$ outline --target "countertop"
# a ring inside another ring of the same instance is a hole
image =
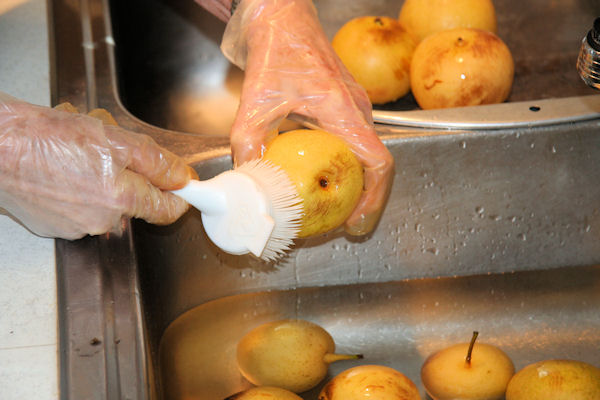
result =
[[[58,377],[58,345],[57,322],[56,279],[54,247],[54,240],[35,236],[6,215],[0,215],[0,397],[4,400],[31,399],[46,400],[59,398]],[[0,91],[35,104],[50,105],[47,8],[46,0],[0,0]]]

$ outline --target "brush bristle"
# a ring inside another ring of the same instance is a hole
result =
[[[283,256],[291,247],[301,228],[301,222],[303,214],[302,200],[299,195],[295,186],[284,170],[267,160],[256,159],[245,163],[237,168],[236,171],[244,173],[252,178],[263,190],[271,204],[272,216],[275,222],[275,226],[261,256],[264,261],[274,261]]]

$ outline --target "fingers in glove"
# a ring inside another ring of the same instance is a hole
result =
[[[149,179],[150,183],[162,190],[172,190],[179,189],[187,184],[192,174],[191,170],[180,157],[161,147],[149,136],[126,131],[118,127],[110,126],[105,126],[105,131],[107,138],[115,150],[117,156],[128,158],[126,160],[122,160],[128,169],[140,174]]]
[[[122,171],[118,178],[116,183],[118,191],[120,194],[120,202],[124,208],[123,214],[127,216],[143,219],[151,224],[164,225],[169,224],[175,221],[188,210],[189,206],[187,202],[181,198],[169,192],[162,191],[148,181],[145,177],[128,169]]]
[[[320,120],[320,125],[326,130],[344,139],[364,167],[364,191],[357,206],[345,224],[346,233],[357,236],[366,234],[373,230],[379,219],[388,197],[394,173],[394,161],[392,155],[379,138],[373,126],[365,120],[351,118],[342,121],[330,120]]]
[[[365,169],[365,189],[358,205],[346,224],[346,230],[352,235],[362,235],[371,231],[378,221],[389,192],[393,175],[393,158],[374,131],[371,105],[365,90],[355,81],[334,52],[319,23],[312,2],[299,0],[279,4],[274,0],[242,3],[239,15],[233,17],[228,26],[222,47],[226,55],[246,71],[239,111],[231,131],[231,144],[236,164],[262,155],[269,134],[288,116],[309,126],[323,129],[339,136],[347,142]]]
[[[365,188],[357,206],[345,223],[345,231],[351,235],[358,236],[367,234],[373,230],[378,222],[383,211],[390,191],[394,169],[392,160],[383,160],[380,165],[372,168],[365,168],[364,172]]]
[[[255,89],[251,87],[250,81],[253,83],[257,81],[252,79],[247,79],[245,82],[239,109],[230,132],[230,143],[234,164],[237,166],[253,159],[260,158],[264,152],[267,144],[271,139],[277,135],[279,126],[287,114],[287,108],[277,100],[270,102],[256,100],[261,98]],[[259,102],[263,104],[256,104]]]

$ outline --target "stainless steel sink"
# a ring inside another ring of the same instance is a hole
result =
[[[546,2],[497,1],[501,33],[514,52],[518,71],[511,100],[506,104],[431,112],[419,111],[409,97],[375,111],[378,132],[395,157],[396,173],[390,199],[377,229],[369,237],[351,238],[338,231],[315,239],[301,240],[287,258],[275,265],[221,253],[205,238],[198,212],[192,210],[170,227],[155,227],[139,221],[124,221],[124,236],[105,235],[74,241],[57,241],[61,362],[61,396],[66,399],[221,399],[249,385],[235,369],[234,351],[237,340],[254,325],[277,318],[294,317],[316,321],[332,333],[340,350],[364,353],[364,362],[393,366],[413,379],[425,397],[419,376],[420,365],[430,353],[450,343],[469,340],[472,330],[480,330],[480,340],[501,346],[520,368],[533,361],[549,358],[575,358],[600,366],[600,99],[576,77],[575,60],[580,42],[600,8],[596,1]],[[123,127],[146,133],[190,162],[204,179],[231,168],[226,132],[235,108],[223,104],[237,101],[242,73],[226,63],[217,50],[222,27],[190,0],[148,1],[52,0],[51,5],[53,49],[53,102],[69,101],[83,110],[104,106]],[[396,15],[402,2],[382,1],[362,2],[349,7],[345,1],[323,0],[315,2],[326,24],[328,35],[351,16],[367,13]],[[331,375],[358,363],[349,361],[332,366]],[[317,388],[302,397],[316,399]],[[224,111],[215,120],[214,107]]]
[[[116,70],[120,99],[132,114],[153,125],[182,132],[227,135],[236,111],[244,74],[221,55],[219,45],[225,26],[190,0],[150,1],[132,0],[126,2],[110,0],[113,33],[115,38]],[[509,103],[525,102],[505,109],[496,106],[491,112],[487,109],[419,111],[411,94],[393,103],[376,107],[374,115],[376,121],[406,126],[442,128],[453,127],[497,128],[521,123],[526,125],[556,123],[575,118],[590,117],[598,111],[597,104],[592,107],[579,101],[547,102],[541,100],[589,95],[594,93],[577,76],[575,65],[580,42],[595,15],[600,14],[600,6],[591,1],[563,2],[550,6],[543,0],[521,2],[505,0],[495,2],[498,17],[499,34],[514,54],[516,66],[515,80]],[[364,15],[398,15],[402,2],[387,0],[355,2],[350,8],[345,0],[315,1],[327,36],[332,38],[337,30],[351,18]],[[139,26],[144,26],[144,36],[140,37]]]

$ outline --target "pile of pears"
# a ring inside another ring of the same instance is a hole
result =
[[[475,344],[477,331],[469,342],[454,345],[431,355],[425,362],[421,371],[421,377],[429,398],[436,400],[600,400],[600,368],[580,361],[570,360],[545,360],[528,365],[515,374],[512,362],[502,350],[489,344]],[[364,358],[361,354],[336,354],[333,337],[322,327],[309,321],[296,319],[285,319],[260,325],[249,332],[238,343],[237,360],[240,373],[256,387],[229,396],[226,400],[303,400],[297,393],[303,393],[315,387],[325,379],[330,363],[342,360],[356,360]],[[366,364],[352,367],[340,373],[324,385],[318,396],[318,400],[421,400],[418,388],[410,379],[400,372],[387,366]],[[439,381],[451,370],[449,385],[440,385]]]
[[[225,400],[299,400],[297,393],[305,392],[315,387],[325,379],[330,364],[337,361],[363,359],[362,354],[335,354],[335,342],[329,333],[319,325],[305,320],[287,319],[267,323],[259,326],[247,333],[240,341],[237,348],[237,362],[241,374],[256,387],[230,396]],[[376,365],[360,365],[346,370],[334,378],[325,385],[318,396],[318,400],[347,400],[358,399],[370,394],[372,400],[384,399],[420,400],[416,385],[401,373],[389,367]],[[398,397],[398,393],[408,393],[409,397]],[[365,393],[365,387],[370,388],[370,393]]]

